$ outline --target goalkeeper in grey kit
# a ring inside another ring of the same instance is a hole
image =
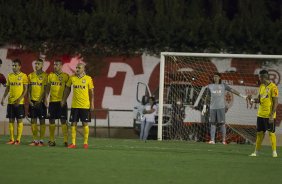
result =
[[[222,138],[222,143],[227,145],[226,138],[225,115],[225,109],[226,111],[225,102],[225,92],[226,90],[243,98],[247,100],[248,96],[241,94],[237,91],[233,89],[226,84],[222,84],[221,81],[221,77],[220,73],[215,73],[213,76],[213,83],[207,86],[210,92],[210,103],[209,107],[210,111],[209,121],[211,125],[210,131],[210,135],[211,139],[210,138],[209,144],[215,144],[216,123],[217,124],[219,124],[221,128]],[[207,100],[207,96],[205,99],[205,103],[203,107],[202,114],[203,116],[207,111],[207,104],[206,106]]]

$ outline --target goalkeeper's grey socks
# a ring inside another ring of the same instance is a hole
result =
[[[211,137],[211,141],[214,141],[215,143],[215,138],[216,126],[215,125],[211,125],[210,135]]]
[[[226,140],[226,127],[224,123],[223,125],[221,125],[222,138],[222,142],[225,142]]]

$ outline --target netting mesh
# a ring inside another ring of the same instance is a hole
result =
[[[204,116],[201,112],[203,108],[205,97],[209,95],[209,90],[205,87],[212,82],[212,77],[215,72],[220,72],[222,83],[225,83],[242,94],[256,96],[258,95],[258,73],[262,68],[269,67],[269,70],[276,67],[277,61],[268,59],[224,58],[199,57],[185,56],[173,56],[169,55],[165,57],[163,103],[170,107],[169,115],[171,116],[170,126],[163,128],[163,137],[169,139],[185,140],[204,141],[208,141],[210,137],[209,111]],[[225,92],[226,118],[226,125],[227,131],[226,138],[227,142],[235,142],[240,143],[251,142],[255,142],[256,128],[256,116],[258,105],[252,104],[248,101],[235,95],[230,92]],[[222,141],[221,133],[219,128],[217,128],[216,141]]]

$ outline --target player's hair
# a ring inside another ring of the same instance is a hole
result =
[[[219,72],[215,72],[212,77],[212,83],[216,82],[214,81],[214,77],[215,75],[220,77],[219,84],[223,83],[222,82],[221,78],[221,74]]]
[[[85,68],[86,68],[86,64],[84,63],[78,63],[77,66],[81,66],[80,65],[84,67]]]
[[[59,59],[55,60],[54,59],[54,63],[61,63],[62,65],[62,61]]]
[[[259,73],[259,75],[268,79],[269,78],[269,74],[267,70],[261,70]]]
[[[2,64],[2,60],[0,58],[0,64]]]
[[[20,59],[16,59],[11,62],[16,63],[20,66],[21,66],[21,60]]]
[[[39,58],[35,61],[37,61],[43,63],[44,62],[43,59]]]
[[[143,96],[141,101],[142,105],[146,105],[148,101],[148,96],[145,95]]]
[[[150,99],[153,101],[153,105],[152,103],[151,108],[156,104],[155,97],[151,96],[149,97],[149,101]]]
[[[261,75],[268,74],[268,71],[266,70],[262,70],[258,73]]]

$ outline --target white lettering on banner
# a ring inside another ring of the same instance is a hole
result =
[[[222,82],[229,85],[233,85],[233,81],[231,80],[222,80]]]
[[[120,83],[121,90],[121,94],[115,95],[112,87],[105,87],[105,90],[103,98],[102,105],[104,108],[117,109],[126,109],[128,108],[128,104],[133,104],[134,102],[135,93],[132,92],[136,90],[136,77],[135,77],[131,67],[125,63],[110,63],[108,75],[107,77],[109,78],[113,78],[120,72],[121,72],[125,73],[125,77],[124,81],[117,81],[117,83]]]
[[[131,110],[136,103],[136,86],[137,82],[142,82],[148,84],[153,81],[157,88],[158,72],[157,70],[160,58],[144,54],[141,56],[136,56],[135,59],[129,58],[106,58],[109,62],[101,70],[106,70],[106,72],[94,77],[95,89],[95,108],[101,108],[118,109],[122,110],[126,109]],[[254,105],[248,104],[241,98],[235,95],[227,93],[225,97],[229,108],[226,114],[226,118],[227,122],[250,124],[255,125],[256,121],[256,115],[258,106]],[[39,56],[35,52],[34,54],[19,52],[21,54],[14,52],[7,55],[7,49],[0,49],[0,57],[4,61],[0,70],[6,77],[11,71],[11,60],[17,57],[22,58],[25,64],[22,68],[29,74],[32,70],[32,62]],[[227,73],[236,75],[236,72],[240,72],[240,61],[233,61],[229,59],[224,60],[220,59],[212,59],[212,62],[215,66],[218,72],[223,73],[227,72]],[[133,120],[132,113],[128,112],[110,112],[110,120],[111,126],[132,127]],[[229,85],[236,90],[243,94],[248,95],[257,96],[258,87],[253,86],[248,86],[248,81],[237,82],[234,77],[229,79],[225,78],[223,82]],[[278,63],[266,69],[270,72],[270,80],[278,84],[280,94],[282,91],[280,81],[280,77],[282,73],[282,63]],[[75,67],[78,62],[82,62],[80,58],[69,58],[64,61],[63,70],[71,75],[75,71]],[[187,108],[185,110],[186,114],[185,121],[189,122],[200,122],[201,111]],[[107,123],[107,115],[105,112],[105,116],[97,116],[99,121],[97,121],[97,126],[105,126]],[[6,114],[6,107],[0,107],[0,117],[3,118]],[[263,66],[252,66],[247,70],[254,71],[254,76],[256,68],[266,68]],[[5,88],[1,87],[0,89],[0,93],[3,94]],[[52,67],[48,67],[47,72],[51,71]],[[69,98],[68,104],[71,104],[71,98]],[[280,104],[282,96],[280,95],[279,99]],[[142,67],[142,71],[138,70]],[[237,122],[239,118],[241,122]]]
[[[105,87],[105,92],[104,92],[102,104],[103,108],[116,109],[133,109],[134,104],[137,104],[136,97],[136,90],[137,83],[141,81],[148,84],[153,71],[155,67],[159,64],[159,60],[154,57],[146,55],[142,55],[142,64],[144,73],[142,74],[134,75],[133,68],[128,65],[129,64],[124,63],[114,62],[110,63],[109,70],[107,76],[109,78],[114,78],[117,74],[121,72],[125,73],[125,77],[124,81],[117,81],[120,85],[122,88],[121,94],[115,95],[112,87]],[[111,112],[113,117],[118,117],[118,119],[113,119],[111,116],[111,124],[114,124],[115,126],[133,126],[133,119],[132,114],[129,114],[123,113],[123,116],[117,115],[121,112]],[[126,121],[126,125],[125,124]]]

